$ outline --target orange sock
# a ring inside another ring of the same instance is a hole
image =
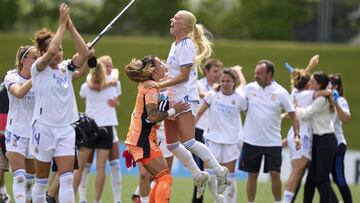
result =
[[[150,193],[149,202],[152,203],[167,203],[170,201],[171,191],[170,192],[172,181],[172,177],[170,172],[169,169],[166,169],[161,172],[157,174],[154,178],[155,184]]]

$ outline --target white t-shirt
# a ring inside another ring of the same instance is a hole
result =
[[[72,123],[78,120],[78,113],[73,87],[72,81],[73,71],[68,70],[68,66],[72,60],[65,60],[58,64],[58,69],[53,69],[48,66],[43,71],[39,72],[36,67],[38,61],[34,62],[31,69],[32,81],[33,88],[36,96],[35,103],[34,113],[33,117],[32,122],[36,121],[49,126],[54,127],[67,127]]]
[[[243,130],[242,126],[242,122],[240,112],[247,110],[247,103],[244,97],[240,95],[237,91],[230,95],[224,95],[221,91],[217,92],[211,89],[206,95],[204,99],[209,106],[208,110],[209,126],[206,138],[207,139],[213,142],[223,144],[234,144],[241,140],[241,133],[238,133]]]
[[[98,126],[114,126],[118,125],[118,122],[116,112],[116,108],[108,106],[107,100],[116,98],[121,95],[120,82],[118,81],[116,86],[113,86],[102,89],[101,91],[91,90],[88,86],[86,82],[82,84],[80,91],[80,96],[86,100],[86,108],[85,113],[94,119]]]
[[[6,130],[18,136],[26,138],[30,138],[31,134],[32,134],[31,121],[33,115],[35,99],[35,96],[33,88],[30,89],[24,97],[19,99],[13,95],[9,92],[11,85],[15,84],[19,84],[19,85],[23,84],[30,79],[22,77],[17,71],[11,71],[6,75],[5,80],[5,86],[7,90],[9,99],[9,108],[7,122],[6,126]]]
[[[167,60],[168,76],[169,79],[178,76],[181,72],[181,68],[184,67],[191,66],[191,69],[188,80],[174,86],[168,87],[168,93],[170,100],[175,102],[182,101],[199,101],[199,96],[197,86],[196,84],[198,76],[195,67],[196,48],[191,38],[186,38],[178,43],[174,42],[171,47]]]
[[[208,116],[208,112],[210,111],[205,111],[201,118],[199,120],[196,125],[196,127],[203,130],[207,130],[209,121]],[[208,85],[208,83],[206,77],[204,77],[197,81],[198,88],[206,93],[213,89],[212,88],[212,87]],[[204,101],[204,99],[200,98],[200,103],[199,108],[201,105]]]
[[[281,120],[280,116],[283,108],[287,112],[293,112],[295,111],[289,94],[286,89],[285,89],[274,81],[270,85],[264,88],[259,85],[255,82],[250,83],[244,87],[244,91],[245,97],[248,102],[248,108],[245,121],[244,128],[244,142],[252,145],[259,146],[282,146],[282,138],[280,133],[281,127]]]
[[[339,117],[337,111],[335,111],[333,119],[335,131],[336,139],[337,137],[338,144],[344,143],[345,145],[347,144],[346,141],[345,137],[343,133],[342,124],[342,122]],[[339,97],[337,101],[337,102],[340,106],[344,112],[350,115],[350,111],[348,103],[344,97]]]

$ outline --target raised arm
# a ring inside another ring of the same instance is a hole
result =
[[[315,67],[317,64],[318,66],[319,61],[319,57],[321,56],[318,55],[313,56],[310,60],[309,63],[305,69],[306,72],[311,73]]]
[[[78,32],[72,21],[70,17],[69,16],[69,20],[67,28],[75,44],[76,49],[78,52],[73,56],[72,61],[75,66],[79,67],[83,66],[83,65],[85,61],[88,57],[90,52],[89,51],[88,47],[85,42],[81,36]]]
[[[50,64],[54,57],[58,54],[60,49],[61,49],[61,45],[64,34],[65,33],[68,21],[69,7],[65,4],[64,3],[60,5],[59,12],[60,13],[59,20],[60,24],[53,38],[52,38],[47,51],[39,58],[36,65],[37,71],[41,72],[42,71]]]
[[[242,67],[239,65],[237,65],[230,68],[235,71],[237,74],[239,78],[239,86],[236,88],[242,89],[247,83],[245,78],[242,72]]]

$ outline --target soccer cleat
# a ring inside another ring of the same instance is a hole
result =
[[[225,166],[222,166],[223,170],[220,174],[217,174],[217,188],[218,194],[222,194],[225,190],[227,186],[228,183],[227,178],[229,171]]]
[[[196,198],[201,198],[205,190],[206,185],[209,178],[209,174],[207,172],[201,171],[201,176],[199,178],[195,179],[194,180],[196,187],[197,187]]]
[[[223,203],[224,201],[224,196],[222,194],[218,194],[214,200],[214,203]]]

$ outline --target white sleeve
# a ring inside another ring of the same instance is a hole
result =
[[[204,102],[210,106],[211,103],[213,98],[214,98],[215,94],[215,91],[212,90],[207,93],[206,94],[204,98]]]
[[[296,108],[296,113],[299,118],[307,120],[311,119],[312,116],[317,113],[322,111],[323,109],[326,105],[326,98],[321,96],[322,97],[319,97],[309,106],[305,108]]]
[[[350,115],[350,111],[349,106],[347,100],[343,97],[339,97],[337,101],[337,102],[344,112],[348,114],[349,115]]]
[[[32,64],[31,69],[31,76],[34,77],[40,73],[37,69],[36,67],[39,60],[40,59],[37,60]]]
[[[281,103],[286,112],[294,112],[295,110],[294,105],[293,107],[293,102],[291,98],[291,97],[287,91],[284,91],[281,95]]]
[[[239,96],[240,100],[240,110],[242,111],[246,111],[248,107],[247,101],[242,93],[241,95],[240,93],[240,98]]]
[[[186,39],[183,41],[179,43],[185,43],[178,46],[184,46],[180,49],[179,58],[179,65],[180,67],[189,66],[193,65],[195,57],[196,57],[196,51],[192,41],[190,39]]]
[[[4,80],[5,87],[9,92],[9,87],[13,84],[17,83],[18,81],[18,79],[15,75],[15,74],[10,73],[12,74],[7,74]]]
[[[118,79],[116,87],[116,94],[117,96],[121,96],[122,92],[121,87],[121,83]]]
[[[80,89],[80,90],[79,94],[81,98],[86,99],[86,92],[87,86],[86,82],[84,83],[83,83]]]

